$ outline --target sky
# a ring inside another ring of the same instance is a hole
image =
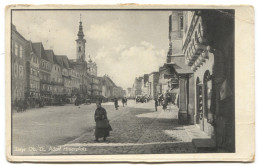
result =
[[[168,21],[171,11],[147,10],[71,10],[24,10],[22,11],[13,11],[12,16],[12,22],[16,27],[18,31],[22,35],[28,40],[35,42],[42,42],[45,49],[53,49],[56,55],[66,55],[71,59],[76,59],[76,41],[80,18],[80,13],[86,41],[86,60],[89,60],[89,54],[93,61],[95,61],[98,67],[98,76],[102,76],[106,74],[119,86],[125,88],[132,87],[135,78],[156,71],[165,63],[169,45],[168,32]]]

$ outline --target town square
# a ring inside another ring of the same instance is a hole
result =
[[[94,154],[98,155],[113,154],[162,154],[185,153],[230,153],[235,152],[235,129],[234,42],[234,10],[230,9],[217,10],[213,9],[163,10],[156,10],[20,10],[13,10],[11,28],[11,70],[12,154],[20,156],[43,155]]]

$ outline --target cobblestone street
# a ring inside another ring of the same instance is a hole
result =
[[[101,140],[98,143],[94,142],[94,131],[95,125],[93,117],[95,105],[84,105],[80,107],[70,106],[63,106],[63,110],[57,110],[49,111],[56,114],[57,118],[51,117],[53,118],[48,117],[53,115],[46,112],[40,112],[40,119],[46,119],[33,126],[22,127],[29,124],[21,120],[27,118],[26,114],[30,114],[30,118],[37,110],[27,112],[23,114],[14,114],[14,121],[19,121],[21,126],[14,126],[15,129],[19,129],[17,127],[23,128],[23,132],[19,133],[31,133],[30,138],[31,142],[27,142],[27,147],[24,147],[24,153],[16,149],[14,152],[18,155],[33,154],[133,154],[178,153],[191,153],[196,151],[191,142],[191,139],[183,126],[177,124],[177,120],[178,114],[175,106],[170,106],[168,111],[163,111],[159,105],[157,113],[154,110],[154,105],[153,101],[146,103],[136,103],[133,101],[129,101],[128,106],[124,107],[120,106],[119,110],[115,110],[112,103],[104,103],[103,106],[107,111],[110,122],[113,129],[110,133],[110,137],[108,137],[106,143]],[[15,139],[14,142],[15,147],[19,147],[19,143],[20,139]],[[69,113],[71,108],[78,109],[74,114]],[[56,128],[51,127],[50,124],[55,124]],[[73,133],[70,137],[67,133]],[[37,131],[41,131],[41,133],[37,133]],[[60,112],[61,115],[57,116]],[[59,127],[56,126],[60,123]],[[35,150],[29,149],[34,148]],[[58,109],[54,107],[53,109]]]
[[[106,142],[101,141],[98,143],[93,142],[94,138],[93,131],[86,132],[83,135],[76,139],[67,143],[64,147],[73,149],[70,151],[63,151],[63,154],[137,154],[182,153],[191,153],[195,151],[190,138],[183,127],[177,124],[177,119],[178,115],[176,107],[172,106],[172,108],[167,111],[162,111],[160,106],[158,112],[154,111],[151,103],[145,104],[137,104],[131,103],[131,106],[118,111],[125,111],[120,115],[110,121],[113,128],[113,130],[110,134],[110,136]],[[85,147],[84,150],[77,151],[76,149],[80,147]],[[55,154],[60,152],[52,152]],[[138,106],[140,108],[133,108]]]

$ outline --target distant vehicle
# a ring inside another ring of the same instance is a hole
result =
[[[144,98],[145,102],[149,102],[151,100],[149,96],[147,95],[145,95]]]
[[[61,100],[63,99],[56,98],[52,99],[51,104],[51,105],[56,106],[63,106],[66,104]]]
[[[149,98],[143,95],[137,95],[135,101],[136,99],[136,103],[142,102],[140,103],[145,103],[149,101]]]
[[[135,99],[136,103],[141,102],[141,101],[142,96],[141,95],[137,95]]]
[[[91,104],[92,100],[90,99],[86,99],[82,97],[77,97],[74,103],[76,107],[77,106],[83,104],[88,104],[86,105]]]

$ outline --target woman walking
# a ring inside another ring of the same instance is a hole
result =
[[[163,102],[163,110],[166,111],[168,103],[167,100],[167,98],[164,98],[162,102]]]
[[[155,111],[157,111],[158,103],[158,102],[157,98],[153,99],[155,100]]]
[[[109,135],[109,133],[112,129],[110,125],[107,117],[107,113],[105,109],[102,106],[101,108],[101,103],[98,101],[96,102],[97,108],[95,112],[95,114],[94,116],[96,124],[95,133],[95,142],[96,142],[100,141],[97,139],[102,138],[103,138],[103,141],[106,141],[106,139]]]
[[[122,100],[122,104],[124,108],[125,103],[125,99],[123,97]]]
[[[118,99],[116,97],[114,100],[114,104],[117,111],[119,106],[118,103]]]

